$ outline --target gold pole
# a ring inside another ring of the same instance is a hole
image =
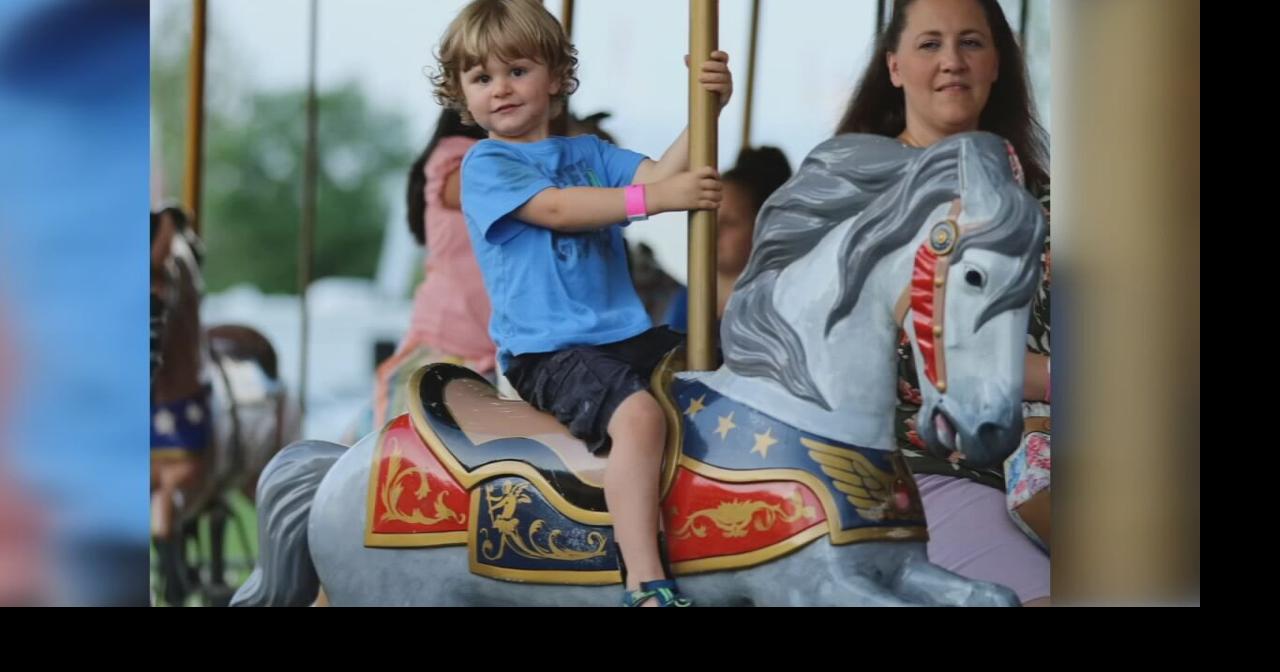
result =
[[[716,256],[717,220],[715,211],[690,212],[689,243],[689,317],[688,366],[690,370],[711,370],[717,367],[714,331],[716,299]],[[717,135],[718,103],[716,94],[704,90],[698,82],[698,74],[703,64],[718,46],[718,0],[690,0],[689,132],[690,136],[690,169],[717,165]]]
[[[760,6],[760,0],[752,0],[749,40],[747,78],[746,82],[745,107],[740,149],[745,149],[751,146],[752,117],[756,76],[756,70],[758,46],[758,33]]]
[[[567,37],[572,41],[573,35],[574,0],[562,0],[561,22]]]
[[[205,63],[207,16],[206,0],[195,0],[193,19],[193,37],[191,55],[189,61],[189,88],[187,118],[186,153],[183,199],[192,216],[194,231],[199,235],[202,225],[201,208],[204,120]]]
[[[1068,278],[1071,294],[1072,316],[1054,336],[1070,339],[1071,359],[1060,369],[1055,359],[1053,400],[1072,419],[1055,438],[1069,442],[1063,458],[1072,477],[1055,484],[1053,594],[1055,603],[1198,604],[1200,565],[1200,273],[1201,239],[1200,3],[1134,0],[1114,3],[1053,3],[1054,136],[1061,139],[1053,156],[1055,244],[1071,240],[1055,249],[1053,279]],[[1107,324],[1105,335],[1081,325]]]

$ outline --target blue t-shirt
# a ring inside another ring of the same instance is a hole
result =
[[[504,371],[514,355],[559,351],[570,346],[607,344],[630,338],[653,326],[631,280],[620,223],[596,230],[573,233],[558,232],[521,221],[513,213],[544,189],[575,187],[619,188],[629,185],[645,156],[615,147],[591,135],[571,138],[553,137],[533,143],[511,143],[483,140],[471,149],[462,163],[462,203],[467,226],[493,308],[490,329]]]

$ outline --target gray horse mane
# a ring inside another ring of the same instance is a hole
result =
[[[905,147],[893,139],[875,135],[845,134],[826,141],[810,152],[795,175],[766,202],[759,215],[750,259],[726,308],[720,336],[727,366],[736,375],[773,379],[794,395],[831,410],[809,371],[801,339],[775,307],[772,296],[781,270],[811,252],[822,238],[837,227],[854,219],[840,241],[839,295],[826,322],[827,331],[854,310],[874,264],[886,254],[909,243],[933,209],[960,196],[968,186],[989,188],[994,194],[996,207],[990,222],[962,236],[955,253],[958,260],[967,249],[987,249],[1023,259],[1014,280],[997,290],[974,328],[1003,311],[1027,303],[1036,289],[1040,272],[1039,256],[1026,253],[1042,245],[1046,226],[1037,201],[1015,180],[1004,140],[982,132],[953,135],[923,150]]]

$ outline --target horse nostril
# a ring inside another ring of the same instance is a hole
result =
[[[983,423],[978,429],[978,437],[980,444],[994,455],[1006,455],[1016,449],[1019,432],[1009,427],[995,423]]]

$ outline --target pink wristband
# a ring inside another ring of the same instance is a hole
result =
[[[641,184],[636,184],[625,187],[625,202],[628,222],[645,221],[648,217],[645,185]]]

